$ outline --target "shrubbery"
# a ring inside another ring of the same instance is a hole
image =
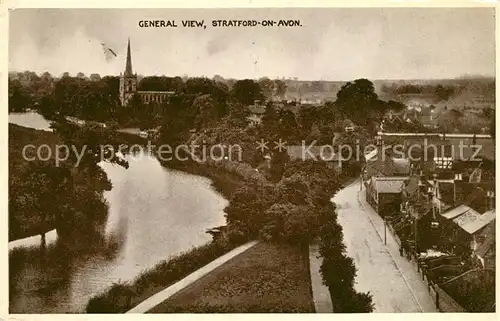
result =
[[[341,226],[337,222],[337,216],[335,208],[330,199],[339,188],[341,178],[328,169],[324,163],[312,162],[291,162],[286,165],[282,179],[275,185],[248,184],[236,191],[232,197],[228,206],[225,210],[229,226],[235,226],[242,233],[248,233],[252,237],[258,236],[267,241],[276,241],[297,244],[308,244],[317,240],[320,245],[320,252],[324,259],[321,267],[321,271],[325,285],[330,289],[335,312],[371,312],[373,307],[370,293],[359,293],[354,290],[354,282],[356,274],[356,269],[352,259],[346,255]]]
[[[86,312],[91,313],[123,313],[129,310],[146,298],[162,290],[229,251],[241,243],[232,243],[226,239],[219,239],[208,244],[201,246],[162,262],[161,262],[151,269],[138,276],[135,280],[131,282],[115,284],[104,293],[92,298],[87,305]]]

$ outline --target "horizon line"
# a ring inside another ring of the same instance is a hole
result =
[[[173,78],[178,77],[182,78],[186,77],[191,78],[206,78],[211,79],[216,76],[220,76],[225,80],[240,80],[247,79],[258,80],[262,78],[268,78],[272,80],[297,81],[300,82],[311,82],[315,81],[326,82],[348,82],[360,79],[367,79],[373,82],[380,81],[440,81],[458,80],[477,79],[495,79],[496,75],[479,74],[463,75],[451,77],[410,78],[381,78],[357,77],[349,80],[335,79],[337,80],[329,79],[303,79],[296,77],[278,77],[262,76],[258,78],[246,77],[241,77],[237,78],[233,77],[225,77],[219,74],[215,74],[210,76],[204,75],[189,75],[185,74],[172,76],[163,74],[162,75],[156,74],[150,75],[146,75],[135,73],[135,75],[140,76],[144,78],[149,77],[162,77]],[[61,78],[62,73],[56,76],[49,71],[38,72],[30,70],[25,70],[21,71],[17,70],[8,70],[8,77],[13,73],[33,72],[39,76],[46,72],[50,74],[55,78]],[[97,74],[101,77],[112,76],[120,77],[120,74],[107,74],[103,75],[98,72],[93,72],[86,74],[82,72],[87,77],[93,74]],[[73,75],[68,72],[70,76],[75,77],[76,74]]]

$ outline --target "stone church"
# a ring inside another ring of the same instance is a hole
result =
[[[169,91],[137,91],[137,85],[138,81],[137,79],[137,75],[132,72],[131,50],[130,47],[130,38],[128,41],[126,64],[125,70],[123,74],[120,73],[120,81],[119,94],[121,105],[124,106],[128,105],[134,96],[134,95],[138,95],[141,100],[143,104],[156,103],[162,103],[167,101],[175,92]]]

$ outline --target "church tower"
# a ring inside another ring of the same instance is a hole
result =
[[[120,101],[122,106],[126,106],[130,101],[134,95],[137,91],[137,75],[132,73],[132,66],[130,44],[130,39],[128,39],[127,55],[126,62],[125,72],[122,74],[120,74],[120,89],[119,87]]]

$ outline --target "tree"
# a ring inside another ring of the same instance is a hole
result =
[[[214,75],[213,80],[215,82],[220,82],[224,83],[225,81],[225,80],[222,76],[218,75]]]
[[[308,178],[301,173],[295,173],[288,177],[284,177],[280,182],[278,186],[278,191],[279,199],[284,202],[288,202],[295,205],[306,205],[308,202],[309,187],[307,186]]]
[[[289,110],[283,110],[283,109],[278,112],[279,121],[278,124],[278,132],[277,130],[278,138],[285,140],[289,140],[289,142],[294,142],[300,134],[297,130],[298,123],[293,112]]]
[[[231,197],[229,204],[224,210],[229,225],[238,224],[243,225],[250,235],[256,236],[260,231],[265,221],[264,214],[266,210],[274,201],[274,194],[269,186],[261,186],[250,183],[236,190]]]
[[[243,80],[238,80],[234,85],[231,91],[232,96],[240,103],[244,105],[252,105],[257,100],[263,100],[264,96],[262,93],[261,88],[258,83],[250,79],[245,79]]]
[[[299,120],[302,128],[305,133],[309,132],[314,123],[322,120],[319,116],[320,113],[319,108],[315,107],[311,107],[307,108],[306,107],[302,107],[299,111]]]
[[[366,79],[357,79],[356,81],[345,83],[337,94],[337,99],[335,103],[336,105],[342,113],[356,123],[364,125],[368,123],[373,113],[373,106],[378,104],[378,97],[375,91],[373,83]]]
[[[287,162],[288,162],[290,158],[286,150],[277,150],[273,152],[270,163],[270,170],[271,180],[275,181],[279,181],[281,179],[284,172],[285,166]]]
[[[445,101],[449,99],[454,93],[454,88],[450,86],[444,86],[440,84],[436,86],[434,93],[436,97],[438,102],[441,101]]]
[[[276,79],[278,80],[275,80],[276,91],[276,95],[282,99],[283,99],[287,91],[287,87],[286,83],[282,80]]]
[[[394,101],[393,100],[389,100],[387,103],[387,108],[394,111],[398,112],[403,110],[406,109],[406,105],[400,102]],[[433,109],[436,107],[432,106],[431,105],[431,109]]]
[[[195,127],[199,129],[209,127],[215,125],[218,115],[217,110],[215,109],[213,100],[210,95],[204,94],[206,95],[201,95],[195,98],[193,102],[193,109],[196,110],[195,123]]]
[[[490,135],[494,138],[495,138],[496,124],[495,117],[492,117],[490,121],[489,129],[490,133]]]
[[[237,128],[245,128],[248,126],[249,122],[248,117],[250,114],[250,112],[247,106],[243,105],[240,103],[231,103],[228,108],[229,110],[229,114],[230,126],[233,126]]]
[[[8,102],[9,106],[9,112],[22,112],[31,107],[33,103],[32,99],[26,88],[22,86],[19,80],[15,79],[13,81],[10,77],[8,83],[8,88],[9,98]]]
[[[53,81],[53,79],[52,75],[48,72],[47,71],[43,73],[41,77],[42,80]]]
[[[275,89],[275,83],[267,77],[264,77],[259,80],[259,84],[263,95],[266,99],[271,99],[274,93]]]
[[[90,78],[91,81],[99,81],[101,80],[101,76],[97,73],[92,73],[89,78]]]
[[[281,241],[298,244],[307,244],[310,240],[314,238],[315,232],[312,228],[313,226],[310,221],[313,217],[309,211],[307,206],[298,206],[294,204],[285,202],[286,203],[278,203],[274,204],[267,209],[264,214],[265,222],[260,234],[264,239],[268,240]]]
[[[273,141],[277,138],[278,120],[278,114],[274,105],[272,101],[267,103],[266,108],[262,117],[262,127],[263,133],[265,137],[263,137],[269,141]]]

